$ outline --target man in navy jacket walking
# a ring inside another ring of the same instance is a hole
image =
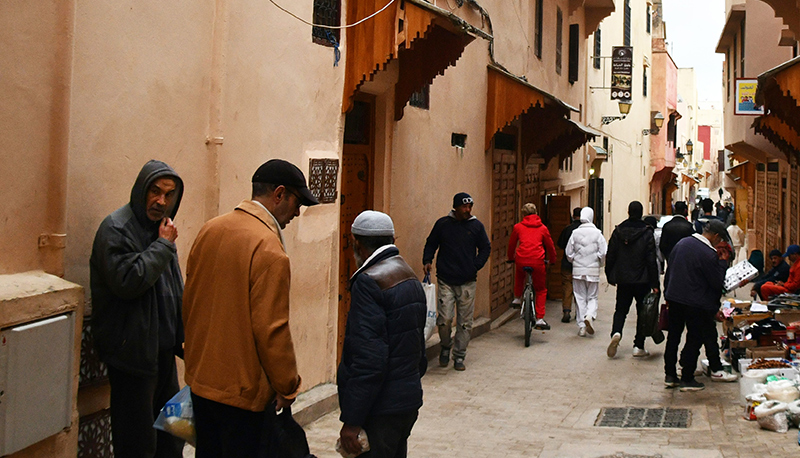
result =
[[[473,200],[469,194],[462,192],[455,195],[453,199],[453,210],[446,216],[439,219],[435,224],[425,244],[423,255],[424,273],[429,276],[434,255],[439,250],[436,262],[436,272],[438,283],[437,325],[441,343],[441,351],[439,361],[440,367],[445,367],[449,364],[451,346],[453,347],[454,369],[461,371],[465,370],[464,361],[473,323],[474,307],[477,273],[486,263],[490,255],[490,242],[483,225],[477,218],[471,215]],[[451,335],[451,323],[457,310],[457,324],[454,347]]]
[[[394,227],[391,218],[383,213],[369,210],[361,213],[354,221],[352,227],[354,254],[359,267],[350,280],[351,307],[347,319],[342,357],[337,376],[342,426],[340,437],[344,450],[357,455],[362,449],[358,436],[362,429],[366,432],[371,450],[360,457],[405,457],[407,453],[407,441],[422,404],[422,389],[420,379],[428,368],[425,355],[424,328],[427,311],[425,295],[421,284],[394,244]]]

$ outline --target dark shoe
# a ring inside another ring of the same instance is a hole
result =
[[[538,319],[534,325],[534,329],[543,330],[550,330],[551,328],[549,324],[543,319]]]
[[[510,305],[511,308],[516,309],[520,309],[522,305],[522,303],[520,302],[516,302],[512,301],[512,302]]]
[[[439,361],[439,366],[442,367],[447,367],[449,363],[450,357],[450,350],[451,349],[442,347],[440,352]]]
[[[704,389],[704,384],[695,380],[686,382],[682,381],[679,384],[681,392],[692,392],[699,391]]]
[[[664,383],[667,389],[668,388],[674,388],[679,386],[680,385],[680,381],[678,377],[676,376],[671,375],[667,375],[666,374]]]
[[[456,358],[455,360],[454,358],[454,369],[458,371],[463,371],[467,368],[465,368],[464,360],[460,358]]]
[[[570,310],[564,310],[563,313],[561,320],[562,323],[569,323],[571,318],[570,314]]]

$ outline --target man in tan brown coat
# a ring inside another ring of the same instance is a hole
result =
[[[262,165],[254,174],[252,199],[241,202],[234,211],[211,220],[204,225],[195,241],[188,258],[186,286],[183,299],[183,316],[185,328],[185,379],[192,391],[197,433],[197,458],[255,456],[257,451],[266,449],[269,438],[261,434],[274,416],[264,415],[267,408],[278,410],[291,405],[299,391],[300,383],[289,325],[290,266],[281,231],[299,212],[301,205],[315,205],[319,203],[308,189],[302,173],[295,165],[274,158]]]

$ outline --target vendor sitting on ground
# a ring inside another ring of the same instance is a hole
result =
[[[760,299],[765,299],[761,292],[761,287],[768,282],[786,282],[789,277],[790,268],[783,258],[781,251],[774,248],[769,254],[769,257],[772,264],[772,269],[754,282],[750,294],[754,299],[757,295]]]
[[[796,293],[800,288],[800,262],[797,261],[800,259],[800,246],[795,244],[789,246],[783,256],[789,258],[791,265],[788,278],[786,282],[779,281],[777,282],[768,282],[762,285],[760,289],[760,296],[766,300],[783,293]]]

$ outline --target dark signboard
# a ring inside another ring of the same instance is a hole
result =
[[[632,92],[633,47],[627,46],[617,46],[613,47],[612,58],[611,91],[611,100],[631,100]]]

